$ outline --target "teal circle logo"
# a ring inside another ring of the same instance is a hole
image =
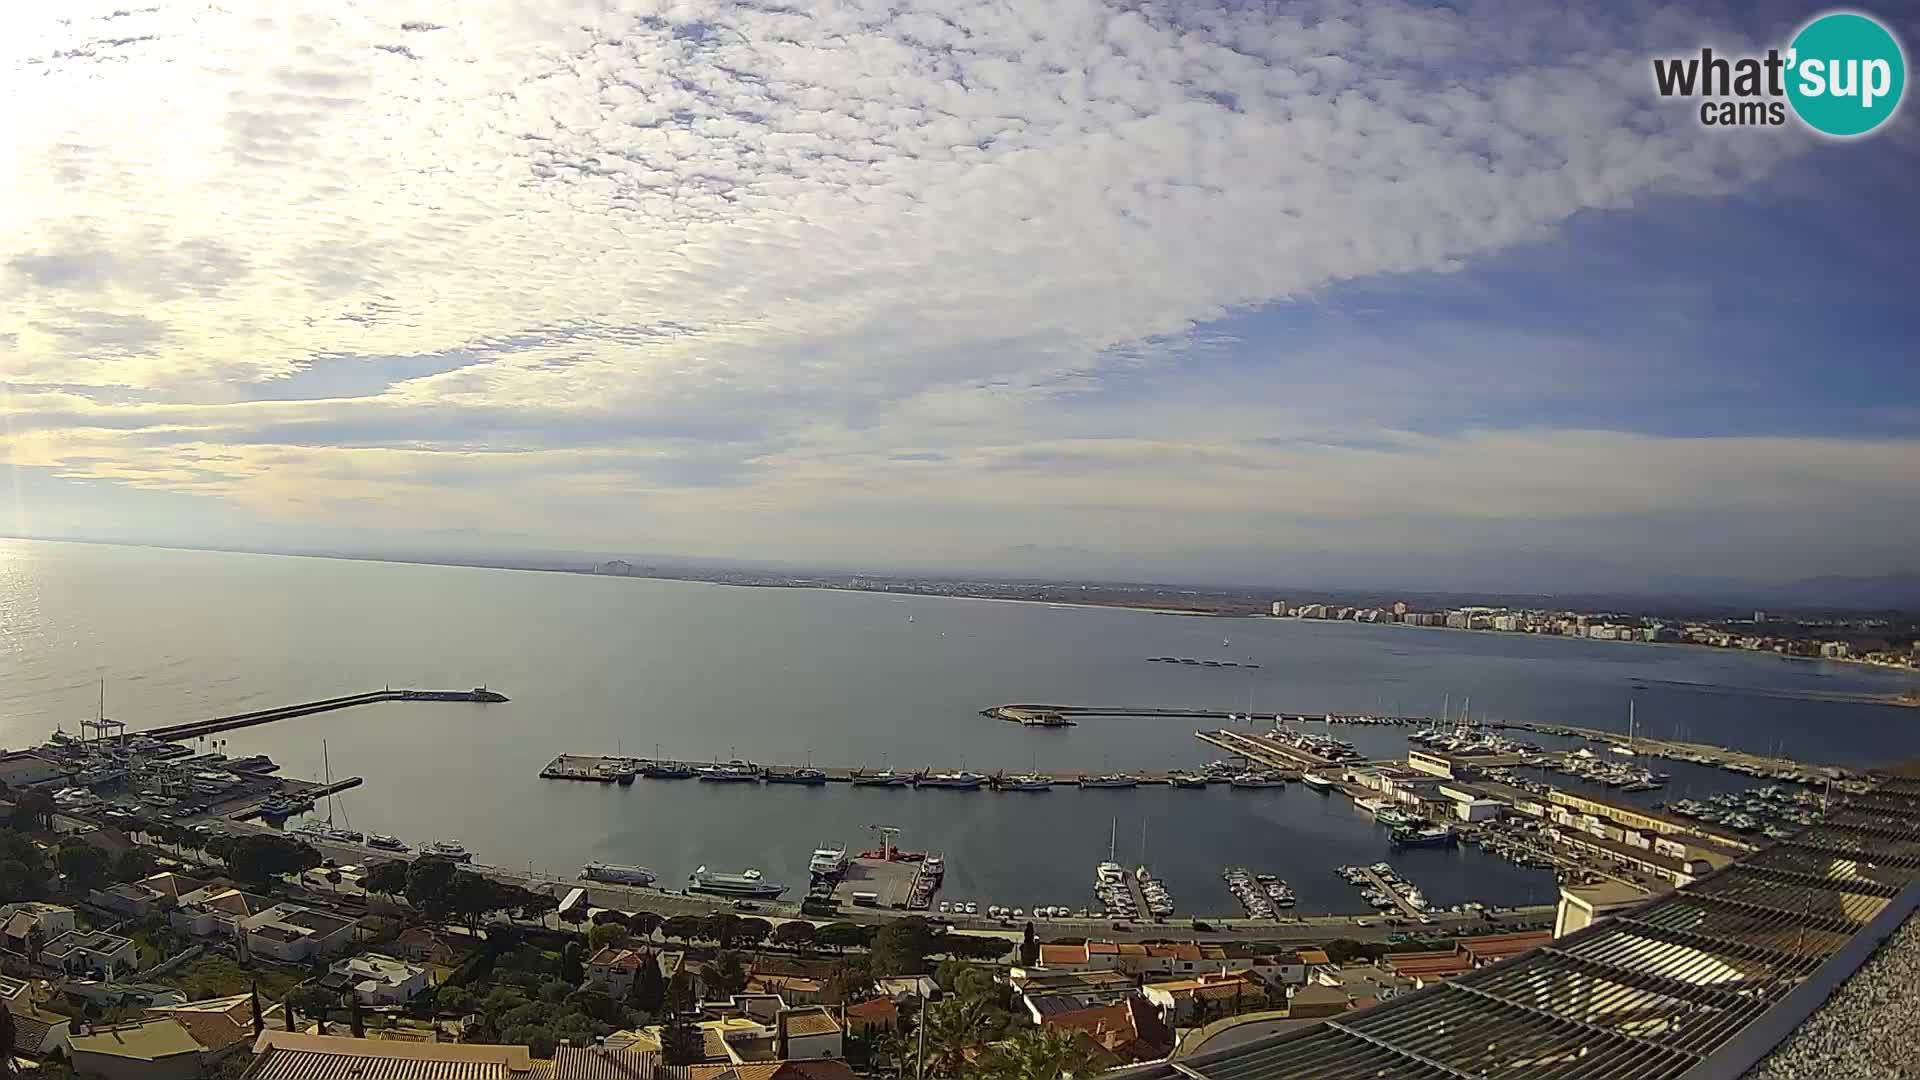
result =
[[[1796,114],[1813,129],[1830,136],[1851,137],[1873,131],[1893,115],[1904,93],[1905,61],[1899,43],[1887,29],[1870,17],[1845,11],[1816,18],[1799,32],[1790,46],[1787,95]]]

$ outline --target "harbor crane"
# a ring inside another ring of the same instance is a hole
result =
[[[870,831],[880,833],[882,837],[882,849],[883,861],[892,862],[896,846],[893,839],[902,831],[901,827],[888,825],[869,824],[865,827]]]

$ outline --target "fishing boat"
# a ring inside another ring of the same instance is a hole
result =
[[[1304,772],[1301,778],[1302,782],[1312,790],[1324,794],[1331,792],[1335,786],[1333,781],[1314,772]]]
[[[1285,779],[1273,773],[1256,773],[1250,772],[1236,775],[1231,778],[1230,785],[1235,788],[1261,788],[1284,787]]]
[[[749,869],[733,874],[709,871],[703,864],[690,877],[690,891],[711,894],[747,898],[771,899],[776,898],[786,891],[786,887],[765,882],[760,871],[756,869]]]
[[[702,782],[719,783],[759,783],[760,773],[748,764],[737,759],[725,765],[718,764],[699,768],[696,772],[697,779]]]
[[[960,771],[932,774],[924,776],[917,782],[917,786],[928,788],[942,788],[962,790],[975,790],[981,787],[988,779],[985,775],[962,770]]]
[[[896,772],[890,769],[872,773],[854,773],[851,778],[851,783],[855,786],[903,787],[911,785],[914,778],[912,774]]]
[[[1390,835],[1390,842],[1397,847],[1451,847],[1457,845],[1457,835],[1452,829],[1443,827],[1435,827],[1420,829],[1396,829]]]
[[[1183,789],[1205,789],[1209,782],[1205,776],[1191,773],[1172,773],[1169,778],[1173,787]]]
[[[1078,786],[1082,788],[1132,788],[1138,785],[1138,778],[1127,774],[1104,774],[1106,775],[1084,777],[1079,780]]]
[[[808,767],[803,767],[790,770],[768,770],[762,778],[769,784],[793,784],[811,786],[825,785],[829,779],[824,771]]]
[[[999,784],[1000,790],[1019,791],[1049,791],[1055,782],[1053,776],[1029,773],[1004,778]]]
[[[647,764],[640,769],[640,775],[653,779],[682,779],[691,778],[694,774],[694,769],[685,763],[656,761]]]

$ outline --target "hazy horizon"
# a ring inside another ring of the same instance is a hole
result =
[[[1652,56],[1777,45],[1826,5],[1794,2],[1471,3],[1127,4],[845,3],[813,10],[741,5],[422,0],[399,8],[299,1],[258,17],[163,2],[135,9],[89,2],[0,16],[0,77],[17,108],[0,227],[0,534],[244,549],[560,551],[782,564],[1305,586],[1640,593],[1920,574],[1920,315],[1909,295],[1920,126],[1911,107],[1869,137],[1836,142],[1799,127],[1716,129],[1652,91]],[[1920,41],[1920,15],[1875,11],[1906,42]]]

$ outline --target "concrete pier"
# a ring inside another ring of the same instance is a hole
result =
[[[544,778],[611,784],[617,782],[618,768],[638,766],[648,759],[572,754],[559,754],[543,767],[540,774]],[[814,768],[823,773],[828,784],[851,784],[855,778],[880,772],[877,768],[755,762],[751,765],[762,777],[770,770],[786,773],[798,768]],[[1054,778],[1054,790],[1078,790],[1079,781],[1119,770],[1053,770],[1046,773]],[[1168,785],[1176,770],[1127,770],[1124,774],[1136,779],[1141,786]],[[898,785],[903,788],[916,786],[919,779],[952,769],[944,767],[895,768],[894,773],[915,778],[913,783]],[[977,791],[997,790],[1000,783],[1016,774],[1008,769],[982,773],[988,778]],[[643,776],[637,782],[659,784],[687,784],[704,783],[695,777],[682,779],[649,779]],[[927,785],[925,790],[965,794],[969,789],[945,788]],[[697,769],[706,763],[696,760],[662,758],[661,761],[685,762]],[[759,786],[761,781],[733,781],[733,786]],[[1008,791],[1012,794],[1044,796],[1044,791]],[[1126,790],[1119,788],[1086,789],[1097,792]],[[796,784],[769,784],[765,786],[803,786]]]
[[[487,703],[508,701],[505,696],[482,688],[466,691],[440,691],[385,688],[381,690],[158,727],[134,733],[165,740],[187,739],[301,716],[387,701],[458,701]]]

